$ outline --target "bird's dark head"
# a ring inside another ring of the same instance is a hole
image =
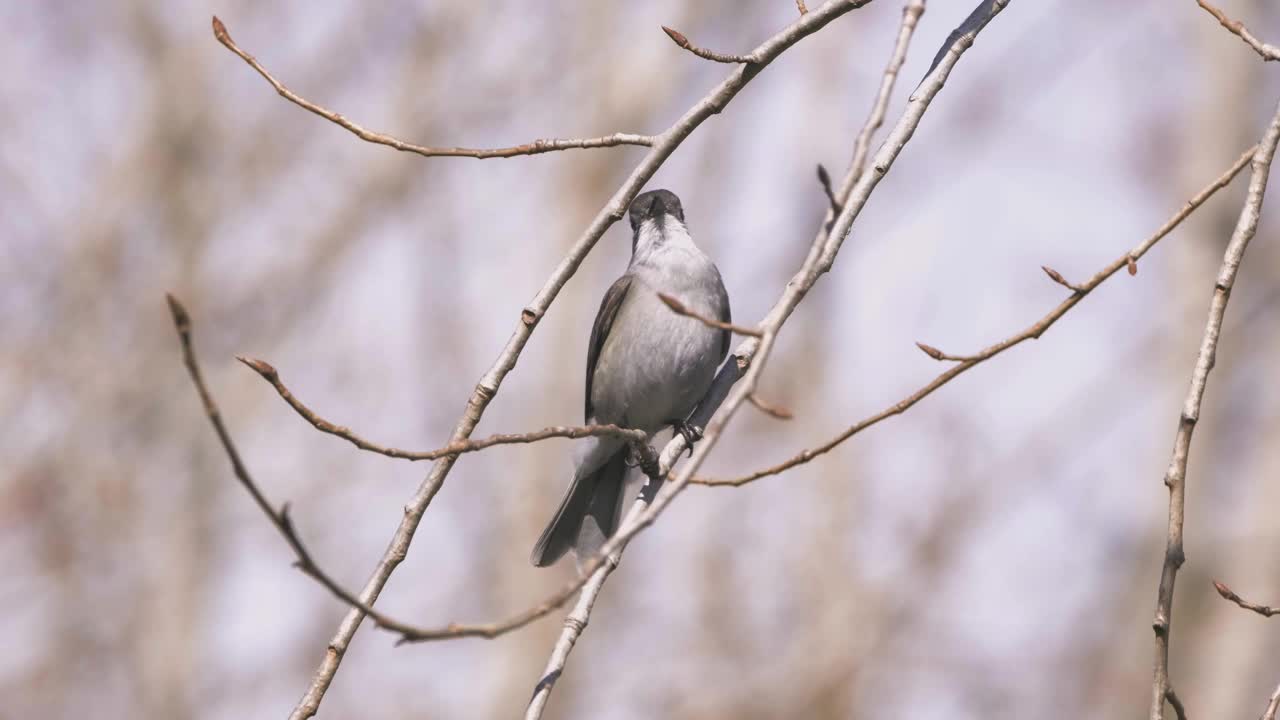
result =
[[[671,216],[675,218],[683,225],[684,217],[682,206],[678,197],[669,190],[659,189],[645,192],[636,197],[630,206],[629,217],[633,232],[638,231],[645,220],[652,220],[661,224],[665,216]]]

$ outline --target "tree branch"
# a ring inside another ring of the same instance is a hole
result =
[[[743,88],[771,62],[802,39],[818,31],[837,18],[868,4],[872,0],[834,0],[803,16],[756,48],[752,54],[759,62],[734,68],[727,77],[654,139],[650,150],[591,222],[533,299],[521,312],[512,337],[477,384],[450,438],[450,443],[468,439],[507,374],[512,369],[541,317],[605,231],[624,216],[632,200],[672,153],[706,119],[724,110]],[[443,484],[457,456],[451,455],[438,459],[405,508],[405,513],[387,548],[358,596],[366,607],[373,604],[404,556],[427,507]],[[291,714],[289,720],[305,720],[315,714],[365,613],[359,607],[352,606],[333,635],[310,686]]]
[[[660,26],[672,41],[682,48],[701,58],[720,63],[731,64],[751,64],[759,61],[753,55],[738,55],[718,53],[692,44],[685,35],[667,26]]]
[[[613,147],[624,145],[652,146],[656,140],[653,136],[623,133],[594,138],[560,139],[540,139],[526,144],[501,148],[430,147],[406,142],[389,135],[371,131],[339,114],[314,103],[296,94],[270,74],[254,56],[241,49],[232,39],[222,21],[215,15],[212,19],[213,34],[219,42],[253,68],[283,97],[298,106],[346,129],[364,141],[427,157],[467,157],[480,159],[505,158],[573,149],[589,149]]]
[[[767,402],[761,398],[755,393],[753,393],[746,398],[752,405],[762,412],[778,420],[790,420],[794,418],[794,414],[790,409],[774,404]]]
[[[682,302],[669,294],[657,292],[659,299],[671,310],[678,315],[694,319],[711,328],[726,330],[739,335],[760,338],[763,334],[759,330],[722,321],[702,315],[690,309]]]
[[[1223,11],[1203,0],[1197,0],[1198,5],[1215,17],[1222,26],[1237,36],[1256,51],[1264,60],[1269,61],[1280,60],[1280,47],[1261,42],[1258,38],[1252,35],[1242,22],[1231,20]]]
[[[1259,605],[1248,601],[1242,598],[1223,583],[1214,579],[1213,584],[1220,596],[1244,609],[1252,611],[1266,617],[1270,617],[1274,615],[1280,614],[1280,608],[1263,605]]]
[[[390,457],[415,461],[430,460],[472,452],[503,444],[526,444],[552,438],[574,439],[592,436],[611,436],[634,442],[647,442],[647,436],[642,430],[630,429],[615,425],[551,426],[535,431],[513,434],[495,434],[484,438],[454,441],[443,447],[428,451],[411,451],[380,445],[360,436],[344,426],[337,425],[322,418],[295,397],[283,383],[274,367],[262,360],[238,356],[238,360],[255,371],[273,387],[278,393],[298,414],[319,431],[347,440],[360,449]]]
[[[1072,286],[1072,294],[1038,321],[1020,332],[969,356],[951,355],[923,343],[916,344],[933,359],[955,361],[959,363],[899,402],[854,424],[824,444],[802,451],[782,462],[740,477],[727,479],[697,478],[696,484],[720,486],[740,486],[758,479],[778,474],[829,452],[856,434],[890,417],[900,414],[964,372],[1027,340],[1038,338],[1090,292],[1136,258],[1140,258],[1218,190],[1227,185],[1249,162],[1256,150],[1256,145],[1241,155],[1230,168],[1192,198],[1160,228],[1152,235],[1099,271],[1086,282],[1078,286]]]
[[[1191,440],[1200,411],[1209,373],[1214,365],[1223,320],[1230,294],[1246,249],[1256,232],[1271,165],[1280,136],[1280,103],[1253,157],[1248,193],[1225,253],[1213,291],[1204,333],[1176,431],[1173,451],[1164,480],[1169,492],[1167,538],[1155,612],[1152,624],[1155,637],[1155,657],[1149,720],[1163,720],[1165,700],[1173,694],[1169,676],[1169,645],[1172,627],[1173,598],[1177,572],[1185,559],[1183,543],[1186,473]]]
[[[1276,720],[1277,712],[1280,707],[1280,686],[1277,686],[1270,697],[1269,702],[1263,714],[1261,715],[1260,720]]]
[[[218,407],[203,379],[193,348],[190,315],[173,295],[169,293],[167,300],[180,339],[184,363],[196,388],[205,411],[232,465],[234,474],[297,556],[294,566],[318,582],[338,598],[361,611],[381,627],[395,631],[402,630],[402,624],[384,615],[345,589],[319,567],[299,537],[290,517],[288,502],[278,511],[274,509],[250,474],[222,421]],[[524,625],[542,615],[535,608],[504,623],[466,626],[454,625],[427,632],[417,631],[413,639],[418,641],[474,637],[494,637]],[[622,436],[632,440],[642,455],[642,467],[647,465],[657,467],[657,455],[646,445],[647,437],[643,432],[618,428]]]

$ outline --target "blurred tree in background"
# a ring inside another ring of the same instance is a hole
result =
[[[263,356],[323,416],[399,447],[438,447],[531,296],[646,149],[623,147],[484,161],[419,157],[368,144],[282,100],[208,33],[213,13],[290,88],[371,128],[430,145],[498,146],[542,138],[659,132],[727,72],[674,47],[658,25],[677,27],[706,47],[747,50],[796,18],[786,0],[625,3],[169,3],[57,1],[0,5],[11,40],[0,45],[0,269],[0,536],[3,717],[284,717],[298,700],[346,607],[288,565],[294,558],[234,482],[187,382],[162,297],[173,290],[197,317],[204,368],[239,445],[270,498],[287,499],[309,548],[346,587],[360,587],[427,467],[359,453],[305,424],[233,355]],[[693,488],[634,546],[606,590],[549,707],[552,717],[650,718],[905,717],[922,718],[1137,717],[1150,700],[1152,612],[1165,533],[1164,470],[1215,274],[1245,192],[1238,178],[1127,274],[1102,286],[1048,333],[969,373],[915,408],[805,466],[737,489]],[[969,54],[855,226],[842,256],[781,333],[761,391],[796,414],[788,423],[744,410],[704,471],[731,477],[777,462],[900,399],[938,371],[913,342],[974,351],[1037,319],[1063,296],[1039,265],[1082,279],[1141,240],[1260,136],[1280,91],[1280,76],[1192,2],[1057,0],[1011,5]],[[1280,483],[1280,253],[1274,209],[1264,219],[1234,292],[1192,456],[1172,673],[1191,717],[1254,717],[1280,678],[1280,627],[1217,598],[1211,577],[1262,603],[1280,603]],[[649,185],[677,191],[696,237],[721,268],[740,323],[756,322],[801,261],[827,203],[811,178],[815,163],[843,164],[879,82],[902,5],[880,0],[796,45],[684,143]],[[465,455],[424,519],[409,555],[377,607],[428,624],[511,614],[559,587],[574,568],[532,569],[527,551],[562,491],[571,441],[557,440]],[[524,707],[559,625],[549,619],[498,639],[396,646],[370,626],[356,636],[321,710],[322,717],[511,717]],[[477,432],[515,432],[579,420],[586,339],[600,297],[629,257],[625,228],[611,229],[542,321]],[[968,4],[934,3],[923,18],[889,115],[895,115]],[[1263,38],[1280,39],[1280,8],[1263,0],[1224,0],[1223,9]]]

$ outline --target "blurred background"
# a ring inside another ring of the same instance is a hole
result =
[[[210,35],[210,15],[291,88],[376,130],[432,145],[502,146],[551,137],[659,132],[729,71],[678,50],[658,28],[667,23],[707,48],[744,52],[795,18],[791,0],[622,3],[79,2],[3,3],[0,88],[0,480],[0,717],[284,718],[303,692],[345,607],[290,566],[292,556],[232,476],[183,369],[163,294],[172,290],[191,310],[204,369],[248,464],[273,502],[291,501],[299,530],[322,565],[352,589],[363,584],[428,467],[362,453],[304,423],[235,354],[265,358],[317,413],[389,445],[427,449],[444,443],[474,385],[514,330],[521,309],[645,151],[627,147],[502,160],[426,159],[367,144],[284,101]],[[1144,258],[1137,276],[1117,275],[1043,336],[973,370],[915,407],[800,469],[737,489],[692,488],[627,552],[551,699],[549,718],[1128,718],[1144,714],[1150,693],[1153,607],[1166,530],[1165,468],[1218,264],[1244,194],[1241,177]],[[1013,3],[981,36],[858,221],[837,263],[787,325],[763,379],[762,396],[796,412],[790,423],[744,408],[704,472],[727,477],[775,463],[898,400],[944,369],[913,347],[916,340],[966,354],[1023,328],[1064,297],[1038,266],[1081,280],[1146,237],[1259,137],[1280,91],[1280,76],[1192,2],[1059,0]],[[1191,458],[1184,566],[1175,601],[1172,678],[1192,717],[1256,717],[1280,677],[1280,626],[1218,599],[1211,577],[1262,603],[1280,603],[1280,377],[1280,226],[1273,197],[1236,286]],[[755,324],[798,266],[826,207],[813,166],[843,170],[893,42],[902,3],[879,0],[794,47],[684,143],[650,185],[678,192],[697,240],[720,264],[739,323]],[[422,624],[487,620],[525,608],[570,577],[573,563],[536,571],[527,553],[565,486],[570,440],[464,455],[435,501],[378,607]],[[515,635],[401,647],[368,624],[358,633],[321,708],[322,717],[512,717],[522,712],[559,627],[560,612]],[[612,228],[548,313],[477,430],[480,435],[579,422],[586,339],[600,297],[629,257],[627,230]],[[889,114],[891,124],[936,50],[973,3],[934,0],[924,16]],[[1280,7],[1265,0],[1222,0],[1222,8],[1268,41],[1280,42]]]

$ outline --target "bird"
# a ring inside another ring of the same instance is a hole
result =
[[[682,433],[692,445],[702,431],[686,422],[706,393],[730,347],[731,332],[676,313],[659,298],[659,292],[674,298],[698,316],[731,322],[729,299],[717,266],[694,242],[686,225],[681,200],[670,190],[660,189],[639,194],[628,208],[632,236],[632,254],[626,272],[611,285],[600,304],[588,342],[585,382],[585,419],[588,424],[611,424],[643,430],[649,439],[669,426]],[[593,436],[580,441],[574,454],[572,481],[556,512],[534,546],[530,561],[537,567],[550,566],[572,549],[580,562],[594,554],[618,528],[626,498],[629,443],[615,436]]]

